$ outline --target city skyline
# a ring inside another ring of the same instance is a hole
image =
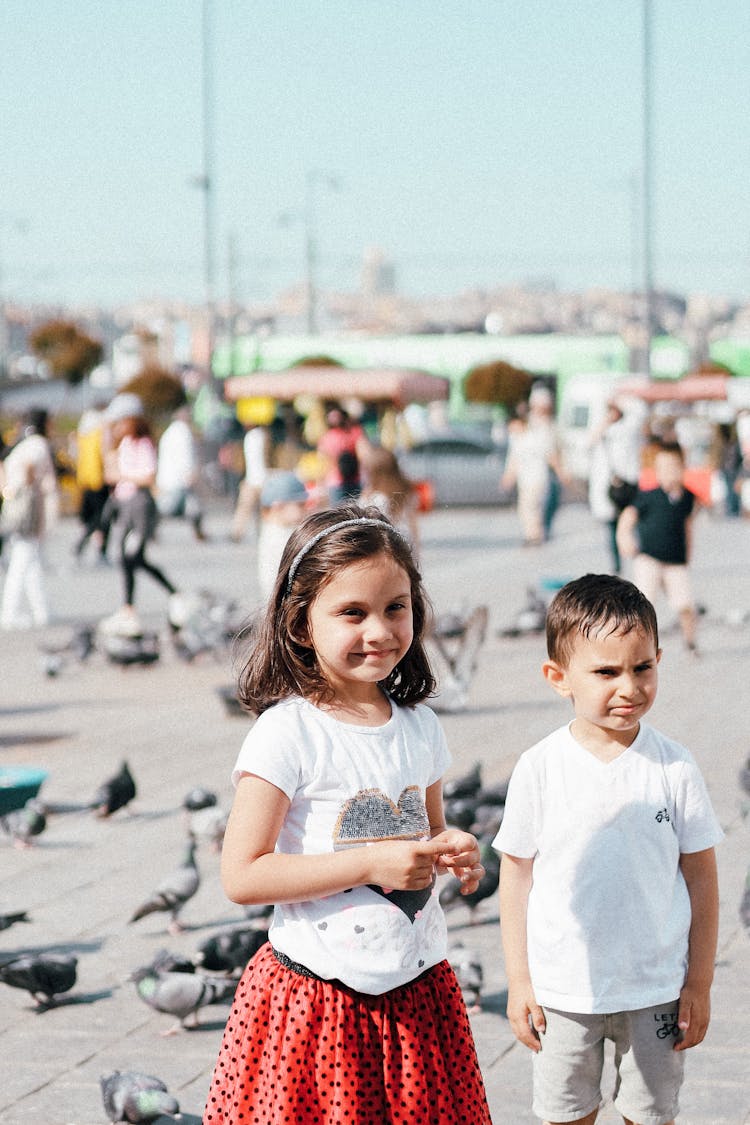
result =
[[[377,246],[394,266],[399,292],[418,297],[544,280],[569,289],[642,286],[642,0],[538,2],[521,10],[504,0],[457,5],[446,1],[290,0],[282,7],[265,0],[181,0],[144,1],[6,0],[0,11],[0,91],[5,107],[0,168],[0,299],[56,304],[113,304],[154,297],[200,301],[205,297],[203,47],[209,54],[215,295],[255,303],[304,282],[309,236],[314,235],[318,284],[324,290],[356,290],[365,251]],[[653,282],[659,288],[746,297],[750,272],[750,236],[746,183],[750,170],[744,120],[750,82],[741,54],[731,46],[750,39],[750,7],[734,0],[709,10],[671,0],[652,0]],[[203,10],[210,16],[210,37],[203,38]]]

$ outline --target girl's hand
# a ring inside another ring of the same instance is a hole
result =
[[[385,841],[371,845],[365,849],[368,871],[366,882],[373,883],[386,889],[411,890],[427,889],[432,883],[445,846],[444,842],[433,839],[420,841]]]
[[[438,875],[449,871],[461,882],[461,894],[467,895],[475,890],[486,871],[481,863],[479,847],[475,837],[469,833],[454,829],[447,829],[433,837],[432,843],[442,842],[444,849],[439,858],[437,865]]]

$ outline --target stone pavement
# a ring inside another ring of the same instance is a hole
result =
[[[165,1039],[160,1033],[172,1022],[140,1002],[127,975],[161,948],[189,954],[219,925],[242,921],[242,910],[225,900],[218,882],[218,857],[204,843],[199,851],[202,886],[184,910],[185,933],[170,938],[159,914],[128,925],[129,915],[180,857],[185,830],[181,800],[194,784],[214,789],[225,806],[232,800],[228,773],[249,721],[226,713],[216,690],[231,680],[231,658],[204,655],[189,665],[177,658],[164,631],[161,659],[151,667],[118,668],[95,653],[84,666],[68,661],[54,679],[44,676],[38,642],[65,638],[74,621],[93,620],[117,607],[120,590],[117,570],[72,568],[68,560],[76,526],[68,520],[57,530],[49,552],[49,590],[56,621],[48,630],[0,634],[0,764],[35,764],[50,771],[41,795],[60,807],[86,801],[127,755],[140,790],[132,812],[101,821],[84,812],[58,812],[33,848],[20,852],[0,836],[0,912],[27,909],[31,922],[0,932],[0,958],[29,949],[69,950],[79,955],[78,984],[58,1007],[38,1013],[27,993],[0,985],[0,1119],[8,1125],[97,1125],[105,1120],[98,1087],[99,1075],[115,1069],[141,1069],[161,1076],[181,1103],[184,1121],[197,1125],[227,1012],[226,1005],[205,1009],[199,1029]],[[699,761],[727,836],[719,851],[722,908],[713,1020],[706,1043],[689,1053],[680,1125],[748,1125],[750,1121],[750,936],[742,930],[737,912],[750,855],[750,819],[744,820],[737,772],[746,757],[747,667],[750,650],[750,569],[747,564],[750,523],[702,517],[697,532],[695,572],[699,600],[706,608],[699,634],[701,657],[687,657],[665,611],[660,694],[651,716],[655,724],[690,746]],[[546,688],[539,673],[544,643],[538,635],[509,640],[496,635],[523,606],[525,589],[543,578],[565,578],[607,566],[604,532],[580,505],[562,509],[554,542],[532,552],[519,549],[514,512],[466,510],[434,513],[423,520],[423,570],[437,610],[487,602],[491,625],[466,712],[442,718],[455,759],[450,777],[480,762],[487,783],[507,777],[521,751],[568,717],[567,706]],[[529,1055],[513,1040],[504,1015],[505,985],[495,900],[480,905],[477,924],[469,925],[465,906],[449,914],[451,937],[477,950],[485,966],[483,1009],[472,1020],[495,1125],[531,1125]],[[196,544],[186,524],[163,523],[153,555],[184,590],[205,587],[234,596],[249,609],[256,601],[254,546],[227,543],[228,513],[220,508],[206,522],[212,542]],[[160,588],[140,578],[137,601],[149,623],[165,630],[165,603]],[[620,1120],[606,1101],[599,1119],[605,1125]]]

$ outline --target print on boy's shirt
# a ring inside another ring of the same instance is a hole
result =
[[[334,847],[345,847],[383,840],[416,840],[429,838],[429,821],[423,798],[418,786],[409,786],[402,791],[397,805],[379,789],[361,790],[345,802],[335,824],[333,837]],[[434,875],[431,886],[417,891],[393,890],[370,884],[366,885],[375,893],[384,897],[403,912],[412,923],[430,898],[435,881]]]

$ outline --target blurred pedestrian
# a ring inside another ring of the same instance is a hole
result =
[[[554,416],[554,403],[551,391],[545,386],[533,386],[528,403],[528,415],[518,412],[509,429],[509,446],[505,469],[501,482],[502,490],[509,490],[515,485],[517,492],[517,509],[522,532],[524,546],[539,546],[550,536],[553,519],[559,505],[561,485],[566,478],[560,458]]]
[[[172,420],[163,433],[159,441],[157,451],[156,494],[157,507],[160,516],[187,519],[192,526],[196,540],[203,541],[206,537],[203,530],[203,508],[196,489],[198,481],[200,464],[195,439],[190,422],[191,417],[189,407],[184,405],[175,412]]]
[[[273,588],[284,548],[294,528],[300,524],[307,514],[308,493],[302,481],[295,473],[285,470],[271,470],[267,475],[260,495],[260,529],[258,537],[257,562],[258,583],[263,601],[267,602]]]
[[[42,409],[32,409],[27,416],[21,438],[4,459],[1,465],[3,501],[2,515],[3,533],[9,542],[9,555],[0,611],[0,627],[4,629],[26,628],[48,624],[49,612],[44,581],[42,548],[45,535],[57,516],[58,494],[54,464],[48,438],[49,415]]]
[[[81,493],[79,516],[83,530],[74,548],[74,556],[80,559],[89,541],[95,542],[99,562],[107,563],[107,550],[111,523],[108,502],[112,487],[106,480],[103,442],[104,416],[102,407],[95,406],[83,411],[76,432],[76,481]]]
[[[356,499],[361,492],[361,476],[360,461],[366,454],[369,443],[364,430],[359,424],[353,421],[347,411],[340,407],[335,407],[329,411],[326,417],[327,428],[318,441],[317,450],[326,460],[327,468],[324,482],[328,491],[330,503],[335,505],[347,500]]]
[[[589,503],[592,514],[607,526],[607,540],[611,555],[613,573],[620,573],[622,562],[617,541],[617,526],[620,514],[634,500],[637,493],[641,466],[641,453],[643,441],[641,420],[634,415],[627,416],[616,401],[609,401],[603,421],[590,436]]]
[[[727,517],[735,518],[739,516],[741,511],[740,494],[740,479],[743,462],[743,457],[735,425],[731,423],[720,423],[716,428],[714,451],[714,462],[724,484],[724,510]]]
[[[112,427],[112,445],[115,457],[115,481],[113,493],[121,539],[120,555],[124,592],[124,602],[120,610],[102,623],[107,631],[137,637],[142,631],[135,609],[135,581],[138,570],[145,571],[172,596],[177,589],[163,572],[146,558],[146,549],[155,532],[158,514],[152,490],[155,482],[157,466],[157,451],[140,401],[136,395],[124,394],[115,397],[105,413]]]
[[[409,542],[416,558],[419,552],[419,525],[418,521],[419,499],[415,484],[404,473],[395,454],[386,448],[372,446],[366,453],[362,468],[364,480],[360,498],[362,504],[374,505],[382,510],[387,517]]]
[[[270,452],[270,435],[267,426],[251,424],[247,429],[243,440],[244,476],[240,483],[237,500],[230,530],[230,539],[234,542],[241,542],[245,536],[248,526],[252,522],[257,536],[260,528],[260,495],[269,468]]]
[[[617,533],[621,555],[633,559],[633,581],[651,602],[655,601],[660,591],[664,591],[671,607],[678,617],[684,644],[689,651],[696,652],[696,614],[689,568],[692,546],[694,517],[699,500],[684,484],[684,454],[678,443],[666,442],[656,449],[654,464],[657,487],[646,491],[639,490],[632,504],[625,508],[619,519]]]

